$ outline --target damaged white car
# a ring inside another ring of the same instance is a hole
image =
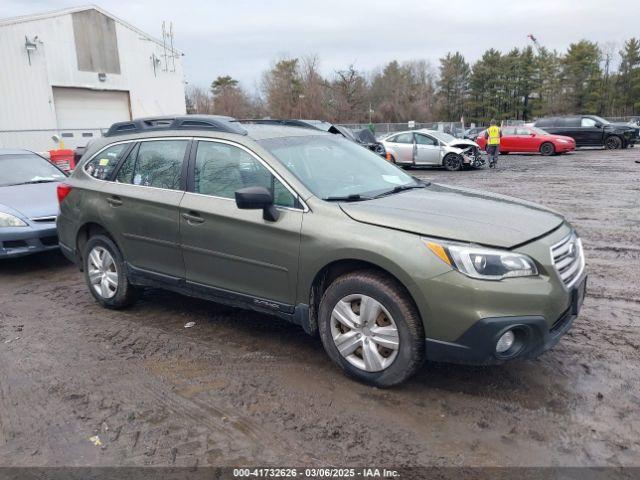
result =
[[[457,138],[447,133],[432,130],[422,129],[413,131],[397,132],[384,137],[381,141],[385,148],[387,160],[402,166],[432,166],[443,167],[451,171],[457,171],[465,168],[480,168],[486,163],[477,143],[470,140]]]

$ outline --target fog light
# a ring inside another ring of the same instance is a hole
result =
[[[509,350],[513,345],[515,340],[515,336],[513,331],[509,330],[501,336],[496,345],[496,353],[503,353]]]

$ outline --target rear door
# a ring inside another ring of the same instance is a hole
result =
[[[505,127],[501,129],[502,136],[500,140],[500,150],[506,152],[516,151],[520,151],[518,147],[517,137],[515,135],[515,127]]]
[[[431,136],[419,133],[415,133],[416,147],[415,163],[418,165],[441,165],[442,161],[441,162],[440,147],[439,142]]]
[[[259,307],[289,312],[295,302],[300,242],[300,233],[304,212],[297,195],[282,181],[254,153],[242,146],[229,141],[201,139],[194,146],[189,167],[190,175],[188,189],[181,204],[180,215],[181,235],[187,282],[193,288],[201,288],[213,295],[233,296]],[[264,220],[262,210],[239,210],[235,202],[235,191],[248,186],[264,186],[273,192],[279,216],[276,221]]]
[[[129,153],[118,169],[112,182],[108,182],[102,192],[103,197],[102,214],[106,228],[115,235],[126,261],[133,267],[148,273],[158,273],[178,279],[184,279],[184,264],[179,243],[179,206],[184,194],[185,179],[182,173],[187,161],[190,143],[190,138],[161,138],[140,141]]]
[[[414,164],[414,137],[412,132],[407,132],[396,135],[393,139],[392,146],[397,155],[396,162],[404,164]]]

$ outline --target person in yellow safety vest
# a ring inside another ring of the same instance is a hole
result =
[[[487,140],[486,149],[487,153],[489,156],[489,167],[494,169],[497,164],[498,157],[499,153],[500,141],[502,134],[500,127],[498,127],[495,119],[491,119],[489,128],[485,131],[485,139]]]

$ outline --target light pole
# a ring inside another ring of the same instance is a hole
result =
[[[299,101],[299,119],[302,119],[302,101],[305,97],[305,95],[304,94],[300,94],[298,95]]]

